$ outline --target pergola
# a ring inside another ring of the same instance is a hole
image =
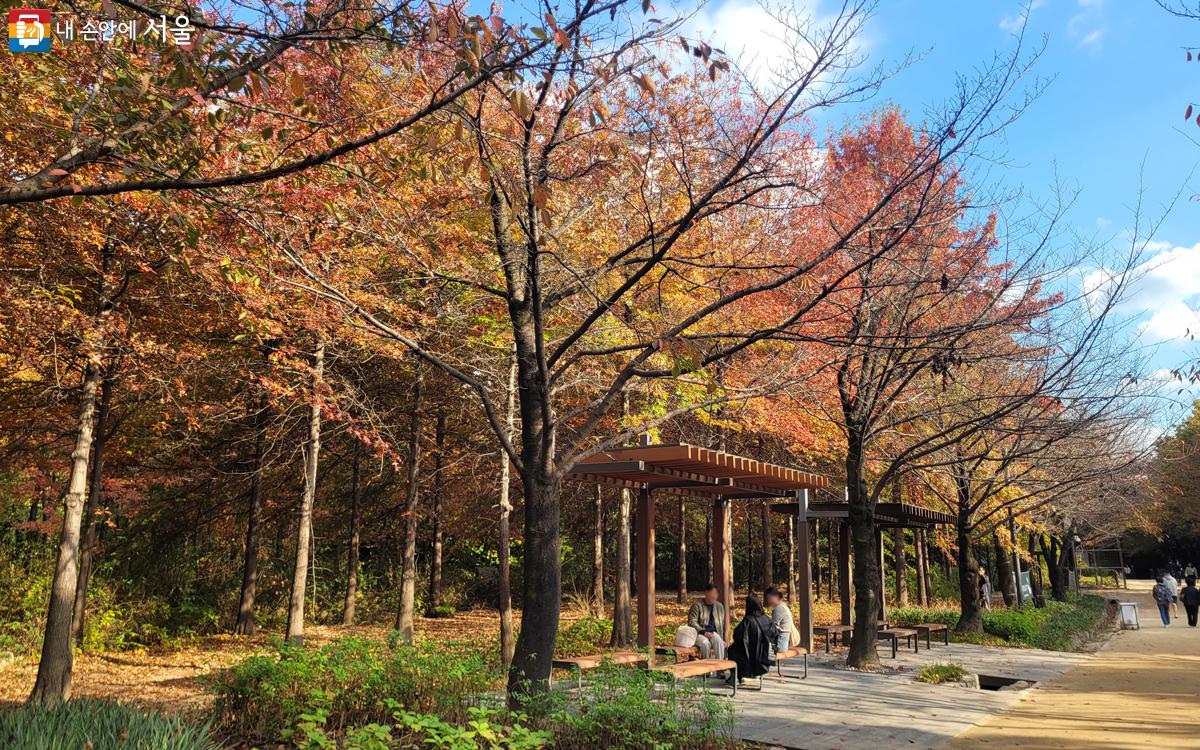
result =
[[[730,612],[733,598],[731,501],[741,499],[787,500],[786,506],[802,520],[808,519],[808,491],[829,486],[828,479],[819,475],[723,452],[686,444],[649,445],[611,450],[591,456],[578,462],[566,479],[620,487],[638,491],[636,519],[636,556],[638,644],[643,647],[652,648],[655,628],[655,493],[709,499],[712,503],[712,536],[710,542],[715,563],[714,580],[721,601]],[[808,523],[797,523],[797,547],[799,551],[799,594],[796,598],[803,646],[812,650],[812,595]]]
[[[813,602],[809,520],[826,519],[839,523],[839,589],[843,624],[850,624],[851,610],[848,504],[844,502],[810,502],[810,492],[829,487],[829,479],[816,474],[719,451],[686,444],[636,446],[611,450],[582,459],[565,478],[637,491],[635,570],[638,587],[636,610],[639,646],[652,648],[655,629],[655,493],[699,498],[712,501],[711,547],[715,567],[713,581],[728,613],[732,611],[733,593],[731,501],[749,499],[771,500],[771,511],[795,516],[798,590],[790,593],[796,606],[802,647],[812,651]],[[954,523],[954,516],[903,503],[881,503],[876,506],[877,541],[882,576],[882,529],[891,527],[922,528]],[[732,621],[727,617],[727,642]]]

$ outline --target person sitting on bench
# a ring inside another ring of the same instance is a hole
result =
[[[757,597],[748,594],[745,605],[745,616],[734,632],[733,642],[728,651],[728,658],[737,664],[737,676],[739,684],[746,678],[758,677],[769,672],[773,663],[771,648],[777,637],[775,630]],[[726,679],[732,686],[733,674]]]
[[[725,606],[718,599],[718,587],[710,582],[704,590],[702,599],[693,603],[688,615],[688,625],[696,630],[698,635],[696,645],[702,659],[725,659],[726,645],[724,641],[727,620]]]
[[[770,622],[778,631],[775,647],[776,654],[788,650],[791,635],[793,630],[793,617],[789,607],[783,601],[782,591],[775,587],[770,587],[764,593],[764,602],[766,606],[771,608]]]

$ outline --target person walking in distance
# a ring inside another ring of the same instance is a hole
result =
[[[1197,622],[1198,614],[1200,614],[1200,589],[1196,589],[1196,576],[1187,576],[1185,579],[1185,585],[1179,594],[1179,598],[1182,602],[1185,610],[1189,627],[1197,627]]]
[[[1158,608],[1162,622],[1164,626],[1169,626],[1170,622],[1170,606],[1172,602],[1172,598],[1170,593],[1163,581],[1163,576],[1159,575],[1156,579],[1156,583],[1151,592],[1153,598]]]
[[[1178,581],[1169,569],[1163,577],[1162,582],[1167,589],[1171,597],[1171,612],[1173,618],[1178,619],[1179,615],[1178,608],[1178,600],[1179,586]]]

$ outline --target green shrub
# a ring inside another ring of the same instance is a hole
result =
[[[940,623],[952,628],[957,625],[960,615],[957,610],[936,608],[927,608],[917,606],[889,609],[888,614],[889,623],[896,627],[908,627],[915,624],[926,623]]]
[[[1030,606],[1018,609],[998,609],[982,612],[982,619],[985,632],[998,636],[1008,641],[1028,645],[1034,645],[1046,611]]]
[[[390,750],[394,748],[411,748],[419,745],[445,750],[535,750],[546,746],[551,740],[550,732],[531,730],[523,724],[528,720],[524,715],[478,706],[468,708],[469,719],[463,724],[451,723],[434,714],[424,714],[406,710],[388,700],[396,724],[373,723],[348,729],[339,736],[331,736],[326,731],[327,714],[320,710],[302,716],[295,730],[285,734],[299,750]]]
[[[0,712],[0,746],[8,750],[120,750],[217,750],[220,746],[206,725],[194,725],[178,718],[126,704],[103,700],[82,698],[51,707],[26,706],[10,711]]]
[[[588,616],[560,627],[554,655],[564,657],[571,657],[592,654],[606,645],[611,635],[612,625],[610,620],[597,618]]]
[[[919,682],[934,684],[946,682],[956,682],[966,677],[968,673],[966,669],[957,663],[933,663],[922,666],[915,679]]]
[[[733,705],[722,696],[706,693],[698,684],[685,682],[675,687],[668,675],[638,669],[603,667],[589,673],[580,696],[557,697],[561,704],[546,716],[540,727],[554,732],[555,747],[564,750],[599,748],[708,748],[730,743],[733,725]]]
[[[437,713],[453,720],[464,714],[467,701],[493,687],[500,677],[497,664],[490,659],[490,650],[481,650],[477,644],[424,642],[416,645],[386,644],[348,636],[316,649],[277,644],[276,653],[251,657],[211,679],[211,689],[216,693],[215,716],[221,729],[244,739],[264,742],[276,739],[299,723],[302,715],[323,710],[328,726],[336,733],[348,726],[359,726],[390,719],[389,700],[414,711]]]

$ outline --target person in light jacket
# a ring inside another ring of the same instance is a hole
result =
[[[710,583],[704,590],[702,599],[693,603],[688,615],[688,625],[696,630],[698,635],[696,645],[702,659],[712,658],[725,659],[726,645],[724,640],[727,624],[726,608],[718,599],[718,587]]]
[[[1172,617],[1178,619],[1179,615],[1178,610],[1178,600],[1179,586],[1178,581],[1168,569],[1163,577],[1162,582],[1171,596],[1171,600],[1170,604]]]
[[[767,607],[771,608],[770,622],[777,629],[778,633],[775,645],[776,654],[788,649],[793,627],[793,617],[789,607],[783,600],[782,592],[777,587],[770,587],[764,593],[764,601]]]

